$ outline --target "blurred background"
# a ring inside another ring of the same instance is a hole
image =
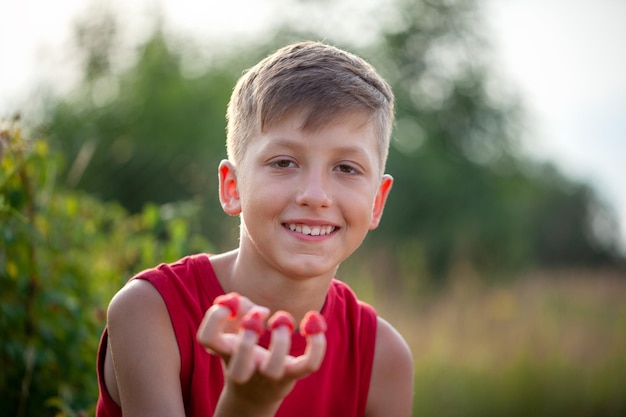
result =
[[[623,184],[626,161],[626,26],[626,3],[619,0],[318,0],[236,0],[214,5],[190,0],[134,1],[31,0],[0,3],[0,374],[0,408],[15,416],[93,416],[96,396],[95,354],[110,298],[136,271],[195,252],[218,252],[236,246],[237,220],[224,215],[217,201],[217,164],[225,155],[225,110],[232,87],[244,70],[278,47],[302,39],[319,39],[356,52],[374,64],[393,87],[397,97],[397,117],[387,169],[396,178],[382,224],[341,268],[339,276],[402,332],[414,352],[416,373],[415,416],[626,416],[626,188]]]

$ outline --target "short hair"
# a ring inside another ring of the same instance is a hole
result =
[[[227,151],[229,159],[236,164],[243,158],[248,143],[254,136],[263,132],[290,116],[295,111],[304,112],[303,131],[313,131],[322,128],[343,115],[354,112],[365,112],[373,122],[379,138],[379,147],[382,172],[386,162],[394,115],[394,97],[390,86],[377,72],[374,67],[358,56],[330,45],[313,41],[305,41],[286,46],[276,51],[245,72],[235,86],[227,109]]]

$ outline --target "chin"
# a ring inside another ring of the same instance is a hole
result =
[[[303,261],[295,259],[292,259],[282,265],[282,269],[284,270],[286,275],[295,279],[309,279],[318,277],[331,275],[334,276],[339,265],[332,265],[325,262],[321,263],[313,259]]]

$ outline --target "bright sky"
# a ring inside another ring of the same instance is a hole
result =
[[[489,14],[495,37],[493,41],[502,62],[501,68],[516,82],[533,117],[534,130],[526,137],[526,146],[530,153],[540,158],[555,161],[565,173],[593,184],[603,199],[612,205],[619,218],[624,251],[626,251],[626,46],[626,0],[487,0]]]
[[[528,152],[542,159],[554,161],[566,174],[591,182],[618,214],[622,235],[626,238],[626,94],[626,0],[484,0],[492,32],[496,58],[494,67],[520,91],[533,119],[532,126],[525,143]],[[16,107],[26,111],[34,110],[32,101],[26,102],[44,82],[51,82],[59,91],[67,90],[71,85],[74,67],[64,53],[64,46],[71,35],[71,23],[90,3],[85,0],[32,0],[10,1],[0,1],[0,116],[8,116]],[[187,33],[213,37],[228,30],[229,38],[250,35],[279,11],[284,11],[291,0],[258,1],[250,0],[230,0],[226,2],[203,2],[195,0],[162,0],[166,23]],[[146,5],[150,0],[127,2],[117,0],[111,2],[124,5],[125,15],[140,34],[146,24],[139,17],[146,14]],[[343,0],[345,14],[365,13],[363,5],[372,3],[355,0]],[[344,25],[362,20],[358,18],[342,20]]]

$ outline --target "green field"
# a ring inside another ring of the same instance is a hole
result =
[[[470,280],[458,280],[445,290],[412,303],[383,302],[384,306],[378,305],[379,312],[396,325],[406,338],[414,354],[416,376],[414,416],[477,416],[626,416],[626,277],[618,273],[569,271],[565,272],[536,274],[507,285],[489,286]]]

